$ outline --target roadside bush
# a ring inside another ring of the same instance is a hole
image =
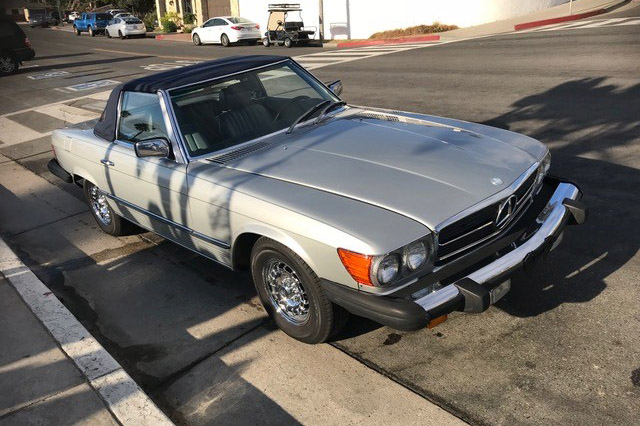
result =
[[[161,23],[162,31],[165,33],[177,32],[178,26],[180,19],[178,15],[174,12],[170,12],[165,14],[161,19]]]
[[[196,16],[192,13],[185,13],[183,19],[183,23],[186,25],[194,24],[196,20]]]
[[[401,29],[389,30],[375,33],[368,38],[370,39],[378,39],[413,36],[435,33],[458,29],[457,25],[450,25],[442,24],[436,21],[431,25],[420,25]]]
[[[147,30],[148,31],[152,31],[155,29],[156,25],[156,13],[152,12],[146,14],[143,18],[143,23],[144,23]]]
[[[193,31],[194,27],[194,25],[185,25],[183,28],[183,33],[189,34]]]

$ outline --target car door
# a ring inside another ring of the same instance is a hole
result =
[[[73,24],[77,27],[76,28],[83,31],[87,29],[87,14],[85,13],[83,13],[80,19],[76,22]]]
[[[120,116],[118,121],[117,140],[108,145],[101,162],[104,166],[104,180],[106,184],[103,190],[108,193],[112,206],[116,212],[142,226],[183,245],[194,248],[188,228],[190,226],[188,213],[186,165],[170,158],[150,157],[140,158],[136,156],[134,145],[135,141],[160,138],[170,140],[157,93],[123,92],[120,102]]]
[[[197,32],[200,37],[201,41],[204,43],[208,43],[213,42],[213,25],[214,19],[210,19],[204,23],[201,29]]]
[[[228,25],[226,21],[220,18],[216,18],[214,19],[213,28],[213,38],[212,42],[216,43],[220,43],[220,39],[221,35],[224,31],[225,26]]]

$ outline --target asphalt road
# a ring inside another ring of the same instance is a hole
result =
[[[532,272],[515,275],[512,292],[482,315],[454,314],[438,328],[405,334],[354,317],[333,345],[473,424],[603,424],[636,425],[640,409],[640,297],[638,292],[640,232],[637,225],[640,215],[640,25],[631,25],[505,35],[434,46],[326,66],[313,71],[323,82],[341,78],[345,88],[343,96],[350,103],[429,113],[503,127],[535,137],[552,148],[552,172],[576,180],[585,193],[584,202],[591,206],[591,218],[583,227],[569,229],[561,247]],[[259,313],[205,343],[167,325],[174,317],[190,314],[194,324],[207,319],[207,302],[216,313],[227,305],[250,303],[252,289],[247,276],[238,276],[148,235],[153,246],[112,247],[106,238],[92,244],[104,244],[104,250],[88,259],[81,250],[61,249],[50,231],[39,230],[12,235],[9,239],[41,277],[163,407],[172,407],[191,394],[182,376],[197,384],[198,365],[225,335],[243,336],[262,324]],[[214,46],[195,47],[184,43],[80,37],[61,31],[26,29],[38,53],[37,66],[0,82],[1,114],[86,94],[65,89],[77,83],[106,79],[121,80],[150,72],[149,66],[239,54],[265,53],[266,48],[242,46],[230,49]],[[19,161],[28,168],[42,174],[48,154],[34,154]],[[63,78],[32,80],[25,76],[49,70],[69,71]],[[299,55],[328,50],[319,48],[291,50],[272,48],[268,52]],[[164,343],[150,343],[149,330],[140,319],[153,322]],[[42,254],[62,251],[74,261],[60,264]],[[639,6],[603,17],[640,16]],[[104,260],[116,252],[118,259],[105,264]],[[64,187],[79,199],[80,191]],[[127,284],[133,278],[145,286]],[[215,299],[225,294],[232,302]],[[184,282],[179,292],[173,283]],[[245,395],[261,398],[244,389]]]

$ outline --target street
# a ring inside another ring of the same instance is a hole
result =
[[[386,401],[370,397],[367,405],[358,406],[359,397],[336,388],[342,404],[330,399],[314,410],[302,399],[295,403],[278,399],[287,392],[313,396],[314,380],[306,381],[305,369],[322,369],[335,348],[349,357],[341,380],[358,381],[357,367],[380,372],[380,380],[359,386],[362,393],[376,393],[388,378],[411,398],[427,399],[472,425],[636,425],[640,410],[640,255],[640,197],[640,17],[640,4],[590,20],[591,25],[543,29],[464,40],[381,47],[344,49],[315,47],[289,49],[258,46],[195,46],[190,43],[144,39],[124,40],[74,35],[65,30],[23,28],[38,55],[16,74],[0,81],[0,201],[16,209],[0,208],[0,232],[7,243],[176,424],[250,424],[258,418],[265,424],[317,423],[338,406],[348,407],[354,417],[332,419],[333,423],[367,422],[372,413],[379,422],[393,422]],[[574,179],[585,194],[583,200],[591,209],[588,223],[567,231],[562,245],[532,271],[521,271],[513,278],[512,291],[482,315],[455,313],[436,328],[402,333],[353,315],[331,346],[303,346],[275,328],[260,305],[249,274],[233,272],[150,233],[118,238],[102,234],[88,212],[81,189],[64,183],[47,171],[51,130],[98,117],[113,85],[135,77],[223,56],[252,54],[292,55],[324,82],[340,79],[345,87],[342,97],[347,103],[431,114],[491,125],[528,135],[546,144],[552,150],[552,174]],[[15,200],[22,181],[32,172],[42,177],[45,205],[19,204]],[[300,390],[281,389],[272,377],[294,375],[300,382]],[[287,371],[285,362],[300,362],[296,371]],[[286,355],[301,350],[306,356],[292,360]],[[420,424],[419,417],[406,416],[404,423]]]

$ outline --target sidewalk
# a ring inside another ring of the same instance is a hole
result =
[[[440,33],[442,43],[443,42],[457,41],[463,39],[487,36],[514,32],[515,26],[523,23],[543,20],[561,17],[569,15],[569,3],[564,4],[522,16],[461,29]],[[616,7],[629,2],[629,0],[574,0],[572,8],[573,15],[586,13],[600,9]]]
[[[67,358],[5,278],[0,276],[0,355],[0,425],[52,424],[59,425],[117,425],[117,422],[97,394],[71,360]]]

